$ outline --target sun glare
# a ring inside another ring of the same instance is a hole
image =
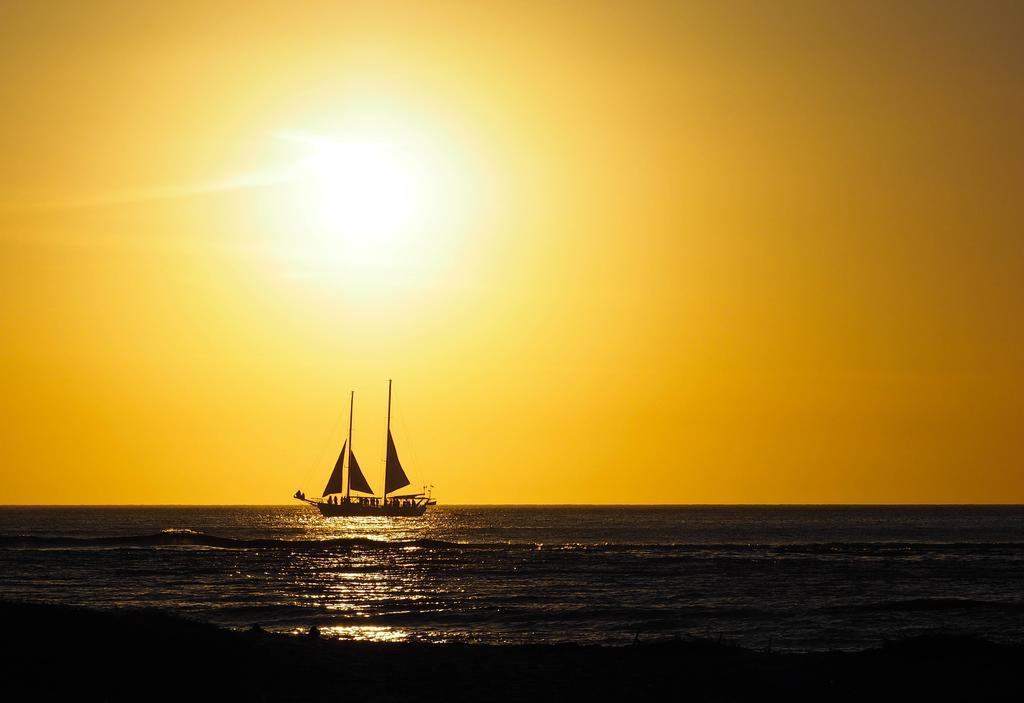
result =
[[[418,171],[417,164],[394,148],[381,144],[329,144],[325,145],[301,167],[302,176],[307,182],[316,218],[324,228],[358,238],[377,239],[393,237],[397,231],[416,222],[425,188],[424,178]]]
[[[439,159],[437,150],[394,139],[332,139],[288,134],[281,137],[298,144],[306,151],[289,167],[285,201],[280,209],[281,228],[286,237],[284,247],[289,258],[302,260],[306,266],[354,269],[407,269],[432,265],[446,256],[452,236],[448,229],[454,207],[452,159]]]

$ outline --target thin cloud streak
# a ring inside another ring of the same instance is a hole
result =
[[[96,208],[182,198],[224,192],[274,185],[287,182],[293,178],[292,169],[281,169],[246,173],[223,180],[205,183],[120,190],[74,198],[38,201],[29,203],[8,203],[2,206],[3,211],[11,212],[42,211],[57,211]]]
[[[96,208],[182,198],[275,185],[292,181],[308,158],[284,168],[253,171],[220,180],[201,183],[143,188],[122,189],[103,193],[97,193],[75,198],[42,199],[31,202],[9,202],[0,204],[0,210],[7,212],[56,211]],[[333,142],[310,135],[290,132],[274,132],[269,135],[277,140],[317,147],[329,146]]]

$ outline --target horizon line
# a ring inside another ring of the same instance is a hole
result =
[[[478,503],[468,502],[464,503],[445,503],[435,507],[653,507],[1024,507],[1024,502],[868,502],[824,503],[812,502],[768,503],[723,502],[719,503]],[[7,508],[229,508],[252,507],[304,507],[290,503],[5,503],[0,505],[0,509]]]

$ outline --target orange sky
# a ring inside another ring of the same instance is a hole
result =
[[[1021,4],[992,2],[296,3],[256,8],[250,3],[6,3],[0,11],[0,356],[0,503],[278,503],[300,488],[318,494],[340,446],[349,390],[356,390],[355,449],[372,483],[380,484],[387,378],[395,378],[395,437],[414,482],[431,482],[441,503],[1024,502],[1024,58]]]

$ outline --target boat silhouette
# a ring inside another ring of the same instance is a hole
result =
[[[392,383],[389,379],[387,412],[386,451],[383,493],[380,498],[376,497],[356,459],[352,447],[352,425],[354,406],[354,390],[350,396],[350,411],[348,435],[320,499],[310,499],[300,490],[295,493],[294,498],[314,506],[326,517],[375,516],[398,517],[414,517],[423,515],[429,507],[437,503],[431,499],[428,486],[423,493],[388,495],[411,484],[400,461],[390,428]],[[362,495],[353,496],[352,491]]]

